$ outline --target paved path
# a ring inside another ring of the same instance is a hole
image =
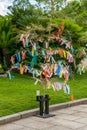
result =
[[[0,125],[0,130],[87,130],[87,105],[77,105],[79,106],[75,106],[59,110],[53,112],[50,114],[55,114],[55,116],[49,118],[45,118],[45,119],[33,116],[28,118],[23,119],[3,125]]]

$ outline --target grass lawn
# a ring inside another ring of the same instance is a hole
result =
[[[3,116],[19,112],[26,110],[27,110],[39,107],[39,103],[36,100],[36,90],[39,89],[40,89],[42,96],[44,93],[44,91],[40,83],[38,83],[35,87],[34,83],[35,81],[32,77],[25,75],[14,74],[15,76],[15,78],[11,80],[8,78],[0,77],[0,116]],[[54,91],[51,89],[47,90],[47,95],[48,93],[51,99],[50,102],[50,104],[55,104],[64,102],[71,101],[71,94],[75,95],[74,96],[75,101],[77,99],[86,98],[87,96],[87,73],[86,73],[82,75],[76,74],[74,80],[69,80],[68,85],[69,83],[71,93],[70,92],[70,95],[64,93],[63,90],[59,91]],[[53,80],[59,81],[59,80],[58,76],[57,78],[51,80]]]

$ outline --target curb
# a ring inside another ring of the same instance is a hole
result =
[[[36,109],[31,110],[20,112],[15,114],[2,117],[0,117],[0,125],[1,125],[14,121],[25,118],[33,116],[38,114],[39,113],[39,109],[38,108]],[[49,110],[50,112],[55,111],[57,110],[66,108],[74,106],[83,104],[87,104],[87,98],[83,98],[85,99],[76,100],[72,102],[62,103],[54,105],[50,105]]]

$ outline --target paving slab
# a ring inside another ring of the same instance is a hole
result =
[[[55,126],[45,129],[46,130],[70,130],[72,129],[59,125],[55,125]],[[43,128],[42,130],[44,130]]]
[[[21,125],[11,124],[8,124],[0,126],[0,130],[22,130],[24,127]]]
[[[76,130],[87,130],[87,126],[83,127]]]
[[[81,118],[86,117],[87,117],[87,113],[85,111],[83,112],[78,111],[74,113],[73,112],[73,117],[75,115],[77,117],[83,117]]]
[[[82,123],[87,125],[87,116],[85,119],[84,117],[77,120],[77,119],[74,121],[81,123]]]

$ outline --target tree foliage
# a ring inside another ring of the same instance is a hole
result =
[[[38,17],[38,15],[42,15],[42,10],[38,9],[35,8],[34,5],[33,5],[28,1],[30,0],[18,0],[20,1],[14,0],[13,5],[14,6],[9,6],[8,9],[9,9],[11,13],[8,15],[11,15],[12,19],[12,23],[17,25],[15,26],[18,28],[20,28],[19,21],[22,22],[22,20],[26,20],[28,23],[29,25],[30,20],[29,20],[30,18],[32,22],[34,18]],[[26,25],[25,22],[24,24]]]
[[[2,54],[1,57],[1,61],[3,65],[4,66],[6,62],[7,58],[6,60],[8,54],[11,53],[10,50],[11,46],[13,45],[16,40],[16,33],[14,25],[12,25],[11,21],[12,20],[7,17],[3,17],[1,18],[0,19],[0,35],[1,33],[0,40],[0,48],[2,53],[0,54]]]
[[[64,28],[62,33],[62,37],[63,37],[66,39],[71,40],[73,45],[77,48],[81,47],[79,46],[84,46],[87,42],[87,0],[74,0],[68,3],[67,4],[67,0],[36,0],[37,4],[36,5],[32,5],[29,0],[14,0],[13,3],[13,5],[8,7],[8,8],[10,11],[10,12],[7,17],[6,15],[5,17],[0,16],[0,35],[1,33],[0,42],[0,48],[1,50],[5,49],[7,51],[1,51],[7,53],[8,53],[7,49],[8,50],[12,53],[14,49],[18,49],[17,48],[12,46],[14,46],[14,42],[17,40],[16,33],[17,35],[18,33],[18,39],[20,35],[22,33],[30,32],[31,36],[31,38],[35,40],[40,39],[40,38],[45,40],[48,39],[52,32],[53,31],[58,29],[60,23],[63,22],[64,24]]]

